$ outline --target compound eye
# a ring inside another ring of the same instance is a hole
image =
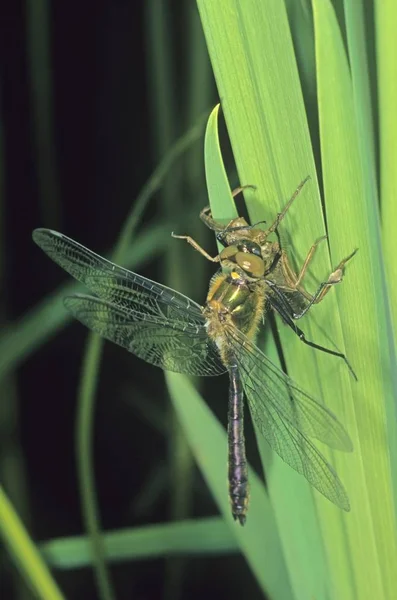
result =
[[[243,252],[236,252],[235,258],[237,265],[250,275],[259,278],[263,276],[265,271],[265,267],[264,262],[262,258],[254,254]]]
[[[238,250],[242,252],[252,254],[261,257],[261,250],[260,246],[256,243],[251,241],[245,240],[239,244],[238,245]]]
[[[238,250],[237,246],[233,245],[231,245],[226,247],[222,250],[220,254],[220,258],[221,260],[234,259],[235,256],[238,251]]]

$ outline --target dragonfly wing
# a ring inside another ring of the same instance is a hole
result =
[[[269,408],[259,414],[258,409],[258,391],[252,386],[252,382],[243,375],[243,384],[250,408],[252,417],[272,449],[291,467],[306,478],[308,482],[333,503],[340,508],[346,511],[350,511],[349,499],[346,491],[336,472],[310,440],[287,422],[283,420],[277,412]]]
[[[130,306],[133,301],[145,304],[147,311],[151,303],[153,306],[153,312],[170,311],[174,308],[179,308],[179,318],[186,314],[185,320],[190,322],[195,318],[202,321],[201,307],[189,298],[172,289],[157,283],[114,264],[61,233],[47,229],[36,229],[33,233],[33,240],[50,258],[76,279],[87,286],[92,292],[105,299],[122,306]]]
[[[36,229],[33,233],[33,239],[46,254],[72,276],[97,294],[100,298],[82,295],[78,295],[65,299],[65,305],[76,318],[104,337],[124,347],[146,361],[168,370],[195,375],[217,375],[226,371],[220,359],[214,343],[208,338],[205,327],[205,320],[199,305],[180,293],[116,265],[96,254],[63,234],[47,229]]]
[[[181,295],[177,292],[159,284],[152,282],[155,289],[149,290],[142,286],[142,279],[146,287],[148,280],[134,273],[134,280],[118,275],[109,275],[103,276],[89,276],[86,280],[86,285],[97,293],[101,298],[127,310],[131,309],[146,315],[150,315],[182,324],[203,326],[205,322],[200,306],[188,298]],[[180,300],[182,296],[187,302],[182,304]]]
[[[239,365],[261,391],[261,398],[257,401],[258,407],[271,405],[278,413],[282,419],[307,436],[312,437],[326,444],[331,448],[342,451],[352,451],[353,447],[350,437],[343,426],[332,412],[299,386],[273,363],[259,348],[242,333],[236,329],[232,329],[228,333],[231,343],[235,348]]]
[[[65,298],[64,302],[67,309],[82,323],[105,338],[123,347],[145,361],[166,370],[198,376],[220,375],[226,370],[220,358],[215,345],[209,338],[204,325],[199,326],[193,325],[189,326],[150,314],[126,309],[107,301],[94,297],[80,294]]]
[[[334,429],[334,437],[339,440],[339,428],[347,435],[334,416],[307,394],[303,393],[303,407],[307,401],[310,405],[315,403],[319,407],[309,412],[302,408],[301,396],[302,391],[261,352],[253,343],[237,330],[228,331],[230,343],[234,344],[236,360],[240,371],[252,418],[258,428],[273,450],[291,467],[306,478],[310,484],[337,506],[346,511],[350,510],[349,500],[344,487],[335,471],[305,434],[313,435],[319,428],[321,434],[323,425],[329,422]],[[334,419],[339,426],[335,428]],[[239,352],[237,343],[241,347]]]

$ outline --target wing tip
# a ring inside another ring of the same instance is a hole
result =
[[[354,451],[354,446],[352,441],[347,431],[343,425],[335,417],[335,421],[339,428],[337,435],[332,439],[321,439],[317,436],[313,436],[321,442],[326,444],[331,448],[338,451],[345,452],[349,453]]]
[[[354,446],[352,441],[348,433],[346,431],[345,442],[344,451],[347,452],[353,452],[354,450]]]
[[[35,243],[39,246],[41,247],[42,243],[49,238],[62,238],[63,236],[62,234],[54,230],[46,228],[37,228],[33,230],[32,234],[32,238]]]
[[[351,507],[349,498],[345,489],[343,485],[339,479],[339,492],[336,498],[324,494],[322,491],[318,490],[322,494],[329,500],[338,508],[342,510],[347,513],[351,512]]]

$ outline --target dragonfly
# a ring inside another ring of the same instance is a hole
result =
[[[249,500],[248,466],[245,448],[244,427],[244,396],[247,401],[253,421],[271,448],[291,467],[306,478],[309,483],[336,506],[345,511],[351,510],[348,495],[336,472],[313,443],[313,438],[336,450],[348,452],[354,449],[348,433],[333,413],[279,369],[255,343],[256,334],[265,312],[268,299],[278,285],[274,271],[280,260],[266,246],[266,239],[251,239],[255,228],[241,222],[222,228],[217,234],[224,236],[225,247],[216,260],[222,267],[211,279],[205,305],[201,305],[175,290],[116,265],[63,234],[49,229],[35,229],[32,239],[50,258],[89,289],[91,294],[75,294],[64,299],[65,308],[85,326],[149,363],[166,370],[194,376],[217,376],[227,373],[229,377],[228,412],[228,488],[232,515],[242,526],[246,522]],[[202,214],[211,226],[215,223],[205,208]],[[339,276],[337,268],[334,273],[335,284]],[[238,240],[226,237],[241,234]],[[328,287],[334,284],[332,277],[327,283]]]
[[[298,186],[286,205],[269,228],[265,230],[256,228],[262,222],[250,226],[243,217],[237,217],[225,225],[213,219],[210,207],[206,206],[200,213],[200,218],[208,228],[215,232],[217,240],[225,247],[219,254],[213,257],[206,252],[194,239],[187,235],[177,235],[172,232],[172,237],[185,240],[208,260],[221,265],[223,270],[231,269],[235,263],[243,270],[248,280],[255,281],[260,278],[265,281],[266,307],[272,309],[281,316],[284,323],[290,327],[303,343],[320,351],[342,358],[354,379],[358,379],[346,356],[340,351],[327,348],[307,339],[303,331],[294,322],[303,317],[314,304],[320,303],[334,286],[342,281],[345,265],[356,254],[357,249],[341,261],[325,281],[321,283],[314,294],[310,294],[303,285],[303,280],[312,259],[319,244],[327,239],[326,235],[318,239],[310,248],[298,274],[296,274],[287,253],[282,247],[278,228],[292,204],[311,177],[307,176]],[[236,188],[232,193],[233,197],[247,189],[256,189],[254,185],[247,185]],[[277,234],[277,241],[269,241],[271,233]]]

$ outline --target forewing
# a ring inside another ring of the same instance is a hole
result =
[[[346,450],[351,450],[351,441],[343,427],[333,414],[297,386],[264,355],[258,347],[237,330],[230,328],[227,333],[230,343],[235,350],[234,355],[238,365],[253,420],[273,450],[290,466],[305,477],[314,487],[332,502],[344,510],[350,510],[349,500],[343,485],[332,467],[307,437],[309,435],[326,443],[331,447]]]
[[[77,295],[65,299],[65,305],[72,314],[84,324],[104,337],[122,346],[146,361],[165,369],[195,375],[216,375],[226,372],[215,346],[207,335],[204,318],[200,306],[185,296],[171,289],[118,266],[96,254],[63,234],[47,229],[36,229],[33,233],[33,239],[46,254],[72,276],[96,293],[100,298],[83,295]]]
[[[147,313],[142,312],[142,305],[140,312],[125,309],[112,303],[95,297],[80,294],[65,298],[65,307],[82,323],[105,338],[123,347],[145,361],[166,370],[198,376],[220,375],[225,372],[225,368],[221,361],[215,345],[208,337],[204,325],[186,325]]]
[[[138,311],[140,305],[144,305],[143,312],[167,318],[173,318],[174,311],[178,311],[178,318],[188,323],[196,322],[200,325],[203,321],[200,306],[189,298],[178,292],[116,265],[100,256],[59,232],[47,229],[36,229],[33,233],[33,240],[50,258],[76,279],[86,285],[89,289],[102,298],[122,307],[131,308]]]

